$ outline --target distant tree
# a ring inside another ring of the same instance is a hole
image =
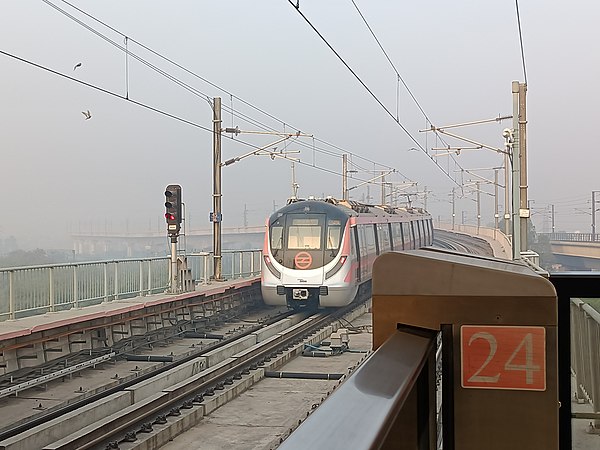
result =
[[[555,262],[554,256],[551,249],[550,240],[547,235],[539,234],[536,231],[535,225],[529,219],[528,238],[529,247],[538,254],[540,258],[539,263],[542,268],[549,271]]]
[[[42,249],[37,249],[29,251],[19,250],[12,251],[3,257],[0,257],[0,268],[6,268],[24,266],[39,265],[50,264],[54,262],[48,255],[46,251]]]

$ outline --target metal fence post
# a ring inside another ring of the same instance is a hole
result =
[[[103,267],[104,265],[104,302],[108,302],[109,301],[108,288],[108,262],[104,262]]]
[[[591,402],[593,406],[594,413],[600,413],[600,358],[597,351],[598,339],[600,328],[600,324],[590,315],[586,315],[587,323],[587,342],[588,354],[590,357],[590,391]],[[594,429],[600,429],[600,419],[596,418],[594,421]]]
[[[244,252],[240,252],[239,255],[239,262],[240,278],[243,278],[244,274],[243,267],[243,256]]]
[[[79,305],[78,296],[77,270],[78,265],[74,265],[73,268],[73,304],[76,309]]]
[[[206,255],[203,255],[204,264],[203,273],[203,284],[207,284],[208,282],[209,277],[208,272],[208,264],[209,254],[204,254]]]
[[[118,268],[118,261],[115,260],[114,263],[115,270],[114,283],[114,300],[117,300],[119,295],[119,287]]]
[[[141,258],[139,261],[139,294],[140,296],[144,296],[143,283],[143,261]]]
[[[15,319],[14,297],[14,271],[9,271],[9,319]]]
[[[147,288],[147,293],[149,296],[152,292],[151,288],[152,286],[151,270],[152,264],[152,260],[148,259],[148,269]]]
[[[250,275],[253,276],[254,276],[254,264],[255,254],[254,250],[252,250],[250,256],[251,256],[250,263]]]
[[[52,266],[49,269],[49,311],[51,312],[55,312],[55,307],[54,288],[54,279],[53,275],[54,271]]]

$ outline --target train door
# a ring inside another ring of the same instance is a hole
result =
[[[367,278],[369,273],[368,248],[368,243],[366,235],[366,225],[360,224],[362,225],[358,225],[359,237],[360,248],[361,264],[361,281]]]
[[[358,236],[358,226],[351,227],[352,233],[352,254],[356,255],[357,265],[355,273],[355,277],[358,282],[360,282],[362,278],[361,277],[361,255],[360,244]]]

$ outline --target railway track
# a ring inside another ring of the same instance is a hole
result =
[[[434,247],[447,249],[463,253],[485,256],[493,256],[493,252],[488,242],[480,238],[450,232],[442,230],[436,230],[434,237],[433,245]]]
[[[25,367],[0,376],[0,399],[14,395],[36,386],[45,385],[50,382],[68,376],[76,375],[81,371],[108,362],[112,362],[123,359],[137,352],[162,346],[169,341],[180,339],[190,333],[205,334],[240,316],[250,313],[264,307],[259,296],[250,293],[244,302],[223,303],[218,313],[207,316],[191,317],[187,319],[179,319],[175,315],[168,325],[141,333],[135,333],[103,347],[90,344],[90,348],[83,349],[64,356],[51,359],[45,363],[29,367]],[[57,339],[52,334],[38,341],[37,345],[43,345]],[[0,441],[4,435],[4,431],[0,425]],[[78,329],[69,331],[73,334],[78,334]],[[0,351],[6,351],[6,348],[0,348]],[[59,337],[64,338],[68,333]]]
[[[207,349],[165,366],[161,370],[92,397],[28,423],[4,432],[0,448],[39,448],[48,449],[97,448],[120,448],[125,443],[137,442],[154,435],[154,429],[163,425],[170,420],[184,417],[187,424],[176,425],[184,428],[248,387],[264,375],[264,370],[274,368],[284,360],[302,351],[304,340],[312,334],[312,341],[322,340],[324,335],[331,332],[330,323],[347,313],[346,308],[331,312],[314,314],[307,318],[305,314],[295,314],[231,339],[220,344],[219,348]],[[48,435],[55,436],[52,442],[48,442]],[[172,437],[169,431],[167,440]],[[157,448],[153,446],[140,448]]]

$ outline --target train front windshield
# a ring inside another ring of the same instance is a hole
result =
[[[320,267],[329,262],[336,256],[339,251],[342,236],[342,232],[345,221],[339,219],[329,218],[324,214],[287,214],[278,218],[271,224],[269,232],[272,253],[275,259],[286,267],[303,270]]]

